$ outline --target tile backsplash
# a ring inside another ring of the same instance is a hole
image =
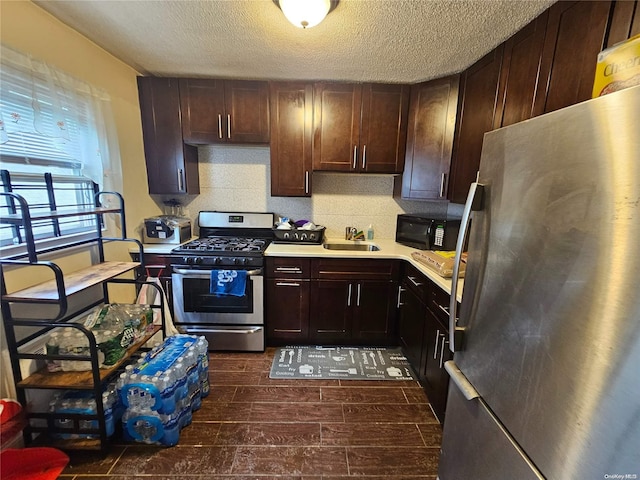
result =
[[[386,239],[395,239],[396,218],[399,213],[425,213],[438,217],[447,216],[459,218],[462,209],[460,205],[437,202],[408,201],[393,197],[394,175],[379,175],[314,172],[312,176],[312,197],[271,197],[270,192],[270,154],[268,146],[201,146],[199,150],[200,195],[179,200],[185,201],[185,213],[195,221],[200,210],[275,212],[276,216],[286,216],[293,220],[307,219],[326,227],[326,235],[330,237],[343,237],[345,226],[355,226],[365,231],[370,223],[375,230],[375,238]]]

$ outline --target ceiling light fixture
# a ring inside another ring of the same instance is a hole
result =
[[[281,9],[287,19],[294,25],[299,28],[309,28],[318,25],[326,16],[330,12],[337,6],[339,0],[273,0],[276,5]]]

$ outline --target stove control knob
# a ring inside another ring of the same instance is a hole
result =
[[[302,233],[300,238],[302,239],[300,240],[305,240],[307,239],[307,235],[306,233]]]
[[[245,258],[242,259],[242,263],[243,265],[247,265],[249,263],[249,259],[245,257]]]
[[[192,262],[192,258],[190,257],[183,257],[183,259],[182,259],[185,264],[191,264]]]
[[[220,264],[221,264],[222,261],[220,257],[216,257],[215,259],[214,257],[213,263],[217,265]]]
[[[196,257],[194,260],[194,264],[202,264],[203,262],[203,258],[201,257]]]
[[[283,236],[285,240],[286,239],[289,239],[290,235],[289,232],[285,232]]]
[[[233,258],[233,265],[234,263],[236,265],[240,263],[240,259],[238,258]]]

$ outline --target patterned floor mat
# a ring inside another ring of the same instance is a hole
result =
[[[374,380],[415,380],[413,372],[406,358],[400,348],[354,347],[291,346],[279,348],[275,354],[270,373],[270,378],[279,379],[289,378],[294,379],[333,379]]]

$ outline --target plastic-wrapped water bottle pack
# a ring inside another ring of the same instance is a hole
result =
[[[97,415],[96,400],[92,391],[76,390],[69,390],[56,393],[49,402],[49,410],[54,413],[63,415],[69,413],[69,417],[55,418],[54,425],[59,430],[52,435],[62,438],[96,438],[100,434],[85,432],[84,430],[99,428],[98,420],[79,420],[77,430],[74,426],[74,415]],[[102,399],[106,426],[106,435],[109,437],[113,435],[116,423],[121,419],[124,409],[117,395],[115,381],[107,385],[102,395]]]
[[[176,335],[166,339],[164,343],[151,350],[135,364],[127,366],[116,382],[120,400],[126,409],[122,418],[124,439],[164,445],[175,445],[179,437],[179,431],[191,422],[192,412],[200,408],[202,399],[209,394],[208,373],[208,344],[205,338],[191,335]]]

